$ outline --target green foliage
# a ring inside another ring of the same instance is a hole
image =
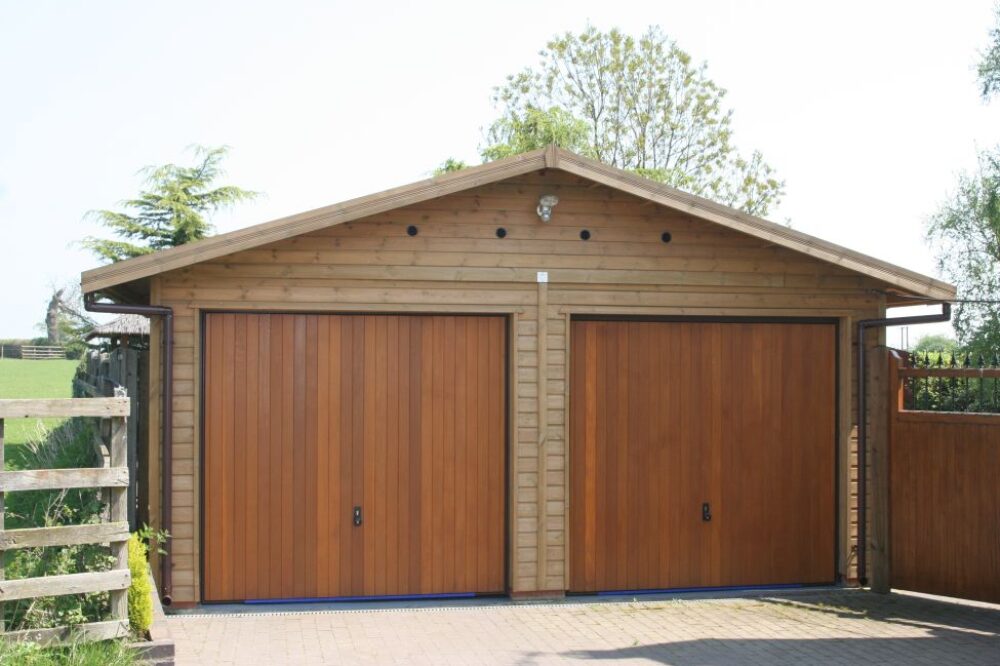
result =
[[[481,154],[485,163],[542,148],[554,144],[581,154],[589,154],[588,134],[589,128],[585,121],[575,118],[568,112],[560,108],[539,109],[529,105],[523,111],[513,110],[494,122],[489,131],[488,137],[489,145],[481,150]]]
[[[61,647],[44,647],[31,643],[22,643],[8,642],[0,639],[0,663],[21,666],[128,666],[138,663],[138,656],[123,641],[77,642]]]
[[[732,143],[731,110],[724,106],[725,91],[708,78],[705,64],[698,64],[655,26],[636,39],[614,28],[606,33],[589,26],[581,34],[566,33],[549,41],[538,66],[508,77],[506,84],[496,89],[494,101],[502,110],[500,117],[487,131],[488,146],[481,151],[485,160],[496,159],[553,142],[616,167],[630,169],[670,185],[763,216],[780,198],[784,185],[758,152],[742,158]]]
[[[136,533],[139,539],[145,544],[147,550],[155,546],[157,554],[166,555],[167,553],[163,546],[171,537],[170,533],[166,530],[153,528],[145,523]]]
[[[468,165],[463,161],[449,157],[436,168],[434,169],[433,174],[435,177],[454,172],[467,168]]]
[[[982,55],[982,59],[978,65],[977,71],[981,88],[981,94],[984,100],[988,100],[1000,91],[1000,3],[995,8],[996,16],[996,24],[989,32],[990,46]]]
[[[90,524],[99,522],[104,507],[97,489],[69,489],[57,491],[36,491],[9,493],[6,499],[6,527],[13,528]],[[24,469],[49,469],[91,467],[94,462],[92,444],[94,433],[91,419],[70,419],[51,431],[39,425],[38,434],[21,449],[17,467]],[[107,592],[19,600],[3,604],[6,626],[13,629],[41,628],[76,624],[104,619],[111,608]],[[7,559],[6,576],[11,579],[107,570],[113,566],[114,560],[107,547],[97,543],[58,547],[31,548],[14,551]]]
[[[30,338],[8,338],[0,339],[0,345],[9,346],[36,345],[43,345],[47,344],[47,337],[41,336],[42,337]]]
[[[228,151],[227,147],[207,148],[198,146],[193,149],[198,164],[189,167],[170,164],[144,169],[146,189],[136,198],[121,203],[134,214],[106,210],[91,211],[88,215],[109,228],[121,240],[86,238],[82,244],[107,261],[115,262],[198,240],[208,235],[212,229],[206,215],[255,198],[257,193],[232,186],[211,187],[215,180],[224,174],[221,164]]]
[[[956,285],[963,299],[986,301],[1000,299],[1000,150],[981,152],[978,172],[960,175],[957,190],[930,219],[927,234],[928,241],[935,249],[939,271],[948,280]],[[969,352],[989,354],[1000,348],[1000,303],[957,303],[953,321],[959,343]]]
[[[905,379],[906,391],[905,405],[907,409],[934,411],[987,413],[1000,413],[1000,379],[974,376],[970,377],[913,377]],[[996,367],[998,360],[995,356],[991,357],[954,350],[929,350],[910,354],[910,366],[918,368],[967,368]]]
[[[957,342],[949,336],[941,334],[929,334],[921,337],[913,348],[913,352],[919,353],[932,352],[954,352],[957,348]]]
[[[128,563],[131,576],[131,583],[127,593],[128,601],[128,614],[131,630],[140,635],[144,635],[152,625],[153,617],[152,589],[147,570],[147,547],[138,534],[131,534],[128,544]]]

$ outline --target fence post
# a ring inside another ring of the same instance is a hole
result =
[[[127,515],[130,531],[138,529],[136,517],[136,495],[138,475],[138,432],[140,401],[144,399],[138,389],[138,354],[135,350],[121,345],[120,349],[124,357],[124,370],[122,383],[126,389],[126,396],[131,397],[131,410],[127,425],[127,453],[130,481],[128,489]]]
[[[110,446],[111,467],[116,468],[128,466],[127,455],[127,417],[120,416],[112,418],[112,428]],[[120,523],[128,521],[128,487],[116,487],[111,489],[110,516],[111,522]],[[128,610],[127,589],[110,591],[112,619],[128,621]],[[112,555],[116,560],[115,569],[128,569],[128,541],[119,541],[111,544]],[[121,397],[122,391],[116,389],[116,397]]]
[[[871,456],[870,474],[871,478],[871,527],[870,544],[872,559],[870,586],[873,592],[886,593],[890,592],[889,509],[889,411],[891,407],[891,398],[898,387],[888,372],[891,356],[886,347],[879,347],[871,352],[869,373],[872,389],[870,393],[869,416],[871,425],[869,441]]]

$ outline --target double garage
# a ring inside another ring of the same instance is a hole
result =
[[[211,312],[202,314],[202,601],[256,600],[502,594],[510,591],[510,448],[510,318],[502,315],[346,314]],[[836,577],[837,323],[821,319],[682,319],[574,317],[569,324],[567,593],[829,583]]]
[[[852,349],[884,343],[875,330],[857,340],[858,321],[884,317],[888,304],[954,298],[953,286],[552,146],[94,269],[83,274],[83,292],[127,305],[155,306],[150,338],[150,406],[150,443],[145,470],[151,521],[171,531],[166,554],[156,565],[162,594],[177,605],[235,601],[506,594],[524,599],[584,593],[833,583],[860,579],[857,466]]]

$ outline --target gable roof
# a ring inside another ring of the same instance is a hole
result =
[[[554,146],[541,149],[290,216],[86,271],[82,275],[82,290],[87,294],[212,259],[424,201],[547,168],[560,170],[752,236],[886,283],[905,293],[931,299],[947,300],[955,298],[956,290],[952,285],[789,228],[659,183]]]

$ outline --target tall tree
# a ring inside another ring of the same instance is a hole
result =
[[[52,287],[53,291],[47,306],[45,320],[37,327],[45,330],[47,344],[66,347],[69,358],[78,358],[86,348],[85,335],[94,327],[95,322],[85,310],[79,285]]]
[[[920,337],[912,351],[919,353],[934,352],[952,352],[956,350],[958,342],[948,335],[940,334],[928,334]]]
[[[553,142],[611,165],[637,171],[642,175],[762,216],[780,199],[784,185],[758,152],[742,157],[732,142],[732,111],[725,106],[725,91],[708,77],[705,64],[695,64],[690,56],[654,26],[637,39],[614,29],[604,33],[591,26],[579,34],[566,33],[549,41],[538,66],[508,77],[507,82],[495,91],[494,99],[502,114],[487,131],[487,145],[481,152],[485,161],[514,154]]]
[[[225,147],[208,148],[196,146],[193,150],[196,163],[192,166],[180,166],[171,164],[143,169],[145,187],[137,198],[124,201],[120,204],[129,212],[106,210],[91,211],[88,216],[109,228],[119,239],[102,239],[91,237],[84,239],[83,245],[107,261],[115,262],[201,239],[210,234],[213,229],[208,219],[210,214],[256,197],[257,193],[234,186],[214,186],[215,180],[224,174],[221,165],[229,150]]]
[[[983,53],[982,58],[978,66],[978,75],[983,99],[988,100],[1000,91],[1000,3],[995,7],[996,23],[989,33],[990,44],[987,50]]]
[[[974,303],[958,303],[953,322],[960,343],[971,350],[984,352],[1000,349],[1000,305],[996,301],[1000,296],[1000,150],[981,152],[977,172],[961,174],[956,191],[931,218],[928,228],[928,240],[935,249],[939,270],[944,277],[956,285],[963,299],[986,302]]]
[[[522,113],[508,113],[493,123],[487,135],[488,145],[480,151],[484,161],[491,161],[545,147],[553,143],[569,150],[583,154],[593,154],[588,142],[589,136],[589,128],[586,122],[573,116],[570,112],[556,106],[546,109],[541,109],[529,106]]]
[[[1000,349],[1000,266],[1000,148],[980,152],[978,168],[975,172],[961,174],[955,191],[930,219],[927,230],[927,240],[934,247],[939,270],[944,277],[955,284],[964,300],[977,302],[959,302],[956,307],[953,323],[959,342],[969,350],[990,354]],[[990,48],[984,53],[978,67],[982,95],[985,102],[1000,90],[1000,3],[997,7],[997,25],[989,32]]]
[[[60,317],[62,312],[63,295],[66,289],[60,288],[56,288],[53,292],[46,309],[46,315],[44,324],[47,340],[50,345],[61,345]]]

